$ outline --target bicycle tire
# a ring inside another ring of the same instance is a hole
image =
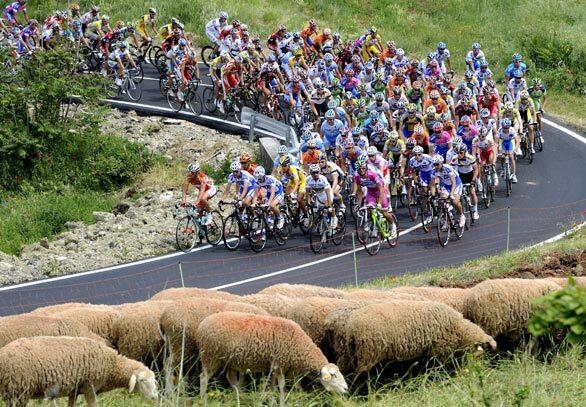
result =
[[[210,224],[205,226],[204,230],[206,239],[211,246],[215,246],[219,244],[223,237],[223,221],[222,216],[219,211],[214,210],[209,213],[208,216],[211,216],[212,220]]]
[[[482,198],[485,208],[489,208],[491,204],[490,193],[492,187],[493,186],[489,185],[488,178],[489,174],[488,176],[486,173],[482,176],[481,180],[482,190]]]
[[[211,60],[212,60],[212,56],[214,53],[214,49],[211,45],[207,45],[202,48],[201,53],[201,59],[205,66],[209,68]]]
[[[357,213],[355,221],[355,231],[357,240],[363,245],[367,239],[367,233],[368,235],[367,227],[368,221],[369,223],[367,212],[362,210]]]
[[[127,94],[130,100],[135,101],[135,102],[140,100],[142,96],[142,89],[141,85],[134,82],[131,78],[127,78],[126,80],[126,84],[125,86]]]
[[[407,194],[407,198],[406,198],[408,209],[409,219],[410,217],[411,221],[415,221],[418,217],[419,207],[418,199],[417,198],[417,194],[415,191],[415,187],[412,186],[408,189]]]
[[[203,108],[204,106],[205,110],[211,114],[216,113],[214,112],[218,109],[214,101],[214,95],[213,88],[206,87],[203,91],[202,96]]]
[[[433,207],[431,203],[428,198],[425,205],[420,199],[419,207],[420,219],[422,224],[422,228],[425,233],[429,233],[431,229],[433,220]],[[430,222],[426,222],[426,219],[428,216],[432,218]]]
[[[225,247],[232,251],[236,250],[240,244],[242,237],[239,222],[235,213],[222,220],[222,237]]]
[[[394,213],[390,213],[393,219],[393,223],[390,223],[387,219],[387,230],[389,231],[389,235],[386,239],[388,245],[392,248],[396,247],[398,243],[399,233],[400,235],[397,219]],[[394,225],[394,229],[393,231],[393,227]]]
[[[147,52],[147,56],[148,60],[151,65],[156,66],[155,64],[156,62],[156,55],[160,50],[162,53],[162,49],[158,46],[150,46]]]
[[[542,152],[543,150],[543,144],[541,141],[542,133],[537,126],[534,129],[534,145],[537,150],[537,151]]]
[[[369,218],[368,223],[368,231],[364,240],[363,244],[368,254],[372,256],[376,255],[380,251],[381,243],[381,239],[380,234],[376,226],[372,222]]]
[[[184,100],[183,102],[179,101],[177,97],[174,95],[170,95],[168,92],[167,97],[167,102],[170,108],[176,113],[180,112],[185,104]]]
[[[438,240],[440,246],[444,247],[448,244],[450,237],[452,227],[448,211],[445,207],[442,207],[439,212],[437,219],[436,227]]]
[[[201,115],[203,111],[203,105],[202,101],[200,97],[195,91],[196,90],[190,90],[189,92],[189,96],[187,104],[192,113],[197,116]]]
[[[510,173],[510,167],[506,167],[504,172],[505,182],[506,196],[510,196],[512,191],[512,182],[510,178],[511,174]]]
[[[179,219],[176,228],[176,244],[177,248],[183,252],[190,252],[195,246],[197,242],[198,234],[198,226],[193,217],[187,215]]]
[[[268,235],[268,226],[265,219],[263,215],[256,215],[250,222],[249,227],[250,225],[247,235],[246,234],[250,246],[252,250],[256,253],[260,253],[265,247]]]
[[[472,215],[472,208],[469,199],[469,197],[464,197],[466,198],[462,200],[462,205],[463,213],[465,217],[465,223],[464,228],[465,230],[469,230],[473,222]]]
[[[301,212],[303,211],[298,211],[298,224],[302,234],[307,235],[311,230],[313,223],[313,214],[311,210],[309,210],[305,213]],[[307,219],[307,222],[304,221]]]
[[[335,230],[332,235],[331,239],[333,244],[337,246],[341,244],[345,238],[346,228],[346,215],[342,211],[338,211],[337,216],[338,220],[338,224]]]
[[[281,246],[285,244],[289,237],[292,231],[292,227],[291,222],[288,216],[285,212],[281,212],[281,214],[284,218],[283,228],[276,228],[277,223],[275,223],[274,234],[274,238],[277,244]]]
[[[309,234],[310,248],[314,253],[319,254],[323,248],[325,242],[323,241],[324,229],[324,227],[327,231],[327,225],[323,217],[320,214],[311,229]]]

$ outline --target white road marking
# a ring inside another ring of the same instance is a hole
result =
[[[542,118],[542,122],[568,135],[585,144],[586,144],[586,138],[571,130],[545,118]]]
[[[576,232],[586,225],[586,222],[582,222],[584,223],[579,224],[572,228],[551,238],[538,243],[529,247],[530,248],[534,248],[539,247],[543,245],[555,242],[567,236]]]

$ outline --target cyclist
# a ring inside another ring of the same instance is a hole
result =
[[[480,89],[483,87],[487,80],[493,77],[493,75],[492,71],[488,68],[489,64],[487,60],[482,60],[480,63],[480,67],[474,74],[477,80],[478,84],[478,88]]]
[[[521,71],[524,77],[525,77],[527,69],[526,63],[522,62],[522,57],[519,53],[515,53],[512,57],[512,62],[506,67],[505,72],[505,83],[509,83],[510,79],[513,77],[513,73],[517,70]]]
[[[254,178],[256,179],[255,192],[252,202],[254,206],[260,197],[265,196],[269,209],[274,215],[277,220],[277,228],[282,228],[285,222],[285,220],[280,210],[280,206],[283,202],[284,198],[284,193],[283,184],[278,179],[271,175],[266,175],[265,167],[259,166],[254,170]]]
[[[518,110],[512,102],[506,102],[504,105],[500,115],[501,118],[506,118],[510,119],[512,125],[515,131],[516,135],[516,145],[517,143],[516,155],[520,156],[522,153],[520,147],[520,138],[519,134],[523,131],[523,124],[522,119]]]
[[[285,90],[285,100],[290,104],[292,112],[297,106],[302,106],[305,99],[310,105],[315,115],[318,116],[317,111],[305,86],[301,81],[301,78],[297,75],[293,75],[291,82],[287,86]]]
[[[154,8],[150,8],[148,13],[139,18],[136,27],[136,31],[139,35],[141,39],[141,48],[147,46],[152,40],[152,36],[149,35],[149,27],[155,37],[158,33],[156,23],[157,10]]]
[[[411,103],[407,107],[407,112],[402,115],[400,119],[400,129],[405,139],[410,138],[413,133],[414,126],[418,124],[424,124],[423,116],[419,113],[415,104]]]
[[[460,197],[462,193],[462,181],[457,171],[449,164],[444,164],[444,158],[440,155],[435,154],[432,158],[434,169],[432,177],[433,180],[431,184],[431,195],[434,196],[437,190],[440,197],[445,199],[449,197],[459,216],[459,226],[462,228],[465,224],[465,217],[463,213]],[[438,182],[439,190],[435,187]]]
[[[218,18],[210,20],[205,27],[205,33],[211,42],[214,50],[218,50],[221,45],[220,34],[223,28],[227,26],[228,15],[225,11],[221,11]]]
[[[456,131],[456,135],[462,138],[463,143],[465,144],[468,149],[468,151],[472,151],[472,140],[476,137],[477,133],[477,129],[472,125],[472,122],[469,116],[462,116],[459,122],[459,125]]]
[[[335,110],[331,109],[326,112],[324,116],[325,120],[323,122],[320,127],[320,134],[324,141],[324,146],[327,152],[330,150],[336,150],[336,139],[342,132],[344,125],[342,121],[336,118]]]
[[[120,41],[117,46],[110,54],[110,55],[106,61],[107,67],[103,67],[106,69],[109,68],[112,73],[113,70],[116,74],[116,85],[122,86],[122,75],[124,71],[124,64],[127,60],[133,68],[136,69],[136,64],[133,59],[128,48],[128,44],[124,41]]]
[[[183,34],[184,27],[182,23],[181,24],[177,18],[172,18],[170,23],[163,26],[159,29],[158,34],[159,38],[163,41],[162,47],[165,52],[170,44],[169,37],[174,36],[181,37]]]
[[[411,174],[411,176],[415,183],[421,187],[422,197],[424,204],[428,197],[428,190],[431,183],[431,178],[433,171],[433,160],[431,156],[424,153],[422,146],[414,146],[412,151],[413,151],[412,157],[405,161],[408,170]],[[429,213],[425,220],[426,225],[432,222],[432,215]]]
[[[201,169],[198,163],[195,162],[190,164],[182,186],[182,195],[181,206],[185,206],[187,201],[187,196],[190,184],[193,186],[199,191],[197,200],[195,204],[199,210],[204,209],[209,213],[210,209],[209,200],[216,196],[217,190],[212,179],[207,176]],[[211,217],[206,218],[206,224],[211,223]]]
[[[331,222],[330,226],[333,228],[337,228],[337,218],[333,206],[333,189],[326,177],[321,174],[321,167],[317,164],[312,164],[309,168],[310,175],[307,179],[305,190],[309,198],[310,204],[318,208],[324,207],[329,213],[331,217]]]
[[[101,40],[104,35],[111,30],[109,23],[109,16],[103,14],[100,19],[92,22],[88,24],[85,32],[85,36],[89,38],[91,41],[95,41],[97,44]]]
[[[466,60],[467,69],[473,72],[477,70],[480,66],[480,61],[486,58],[484,53],[481,49],[481,47],[479,43],[476,42],[472,44],[472,50],[467,53]]]
[[[434,89],[429,92],[429,98],[425,100],[423,106],[423,110],[427,112],[427,109],[432,105],[435,109],[435,113],[440,114],[449,111],[446,101],[442,99],[440,93],[437,89]]]
[[[318,163],[318,158],[321,153],[318,149],[316,140],[313,139],[308,140],[306,145],[307,149],[302,155],[301,160],[304,170],[307,171],[310,165]]]
[[[293,155],[289,153],[289,149],[285,145],[281,145],[278,150],[278,154],[275,158],[273,164],[273,168],[272,175],[275,176],[277,175],[279,166],[280,166],[280,162],[281,158],[285,156],[289,157],[290,161],[293,165],[298,165],[298,161]]]
[[[357,197],[357,202],[364,202],[366,207],[372,207],[376,206],[387,221],[394,225],[394,220],[392,216],[392,209],[389,204],[388,191],[385,182],[380,174],[368,168],[367,163],[363,160],[356,161],[356,172],[354,178],[353,186],[351,195]],[[364,197],[363,188],[367,189]]]
[[[433,132],[430,137],[430,141],[434,144],[434,151],[435,155],[439,155],[445,157],[447,152],[452,146],[452,137],[449,132],[444,130],[444,126],[441,121],[437,121],[433,126]]]
[[[531,147],[531,153],[535,153],[533,145],[534,145],[534,131],[533,129],[534,119],[536,116],[536,112],[535,108],[534,103],[527,90],[520,91],[519,99],[515,104],[516,107],[521,117],[524,128],[527,128],[529,137],[529,144]]]
[[[285,187],[285,195],[291,197],[297,196],[297,201],[301,210],[306,212],[305,193],[307,176],[305,172],[296,166],[293,165],[289,156],[283,156],[280,160],[280,166],[277,172],[278,176]]]
[[[181,75],[178,68],[181,61],[188,51],[188,44],[186,39],[181,38],[177,45],[173,46],[166,52],[168,75],[168,85],[169,89],[168,92],[170,96],[174,96],[173,83],[173,78],[179,79]]]
[[[387,122],[390,123],[392,119],[390,107],[389,103],[385,101],[385,95],[381,92],[377,92],[375,96],[374,102],[367,107],[367,111],[377,111],[381,115],[386,116]]]
[[[16,17],[18,13],[22,12],[24,16],[24,22],[28,22],[29,18],[26,9],[26,0],[19,0],[14,2],[13,2],[8,5],[4,8],[4,17],[8,20],[10,27],[20,26],[25,24],[21,24]]]
[[[385,142],[383,150],[383,158],[389,160],[389,166],[393,167],[398,165],[402,155],[406,148],[405,143],[399,136],[398,132],[394,130],[389,133],[388,140]]]
[[[224,65],[221,70],[221,80],[223,92],[224,97],[228,96],[231,92],[237,88],[240,84],[244,83],[243,74],[243,59],[238,54],[235,57]]]
[[[223,99],[223,94],[221,94],[220,90],[223,89],[222,82],[222,72],[223,68],[230,60],[230,56],[228,52],[220,52],[220,54],[217,58],[213,59],[210,65],[211,78],[214,85],[214,97],[216,106],[220,108],[223,112],[223,108],[221,102]]]
[[[285,25],[280,25],[278,31],[270,35],[267,41],[267,46],[271,51],[276,52],[278,48],[279,43],[284,40],[285,40],[287,32]]]
[[[249,173],[241,169],[241,165],[239,161],[235,161],[231,163],[230,168],[231,173],[227,176],[227,185],[224,191],[221,201],[225,200],[230,192],[233,185],[237,185],[239,189],[238,189],[236,198],[240,207],[246,206],[250,206],[256,189],[257,183],[256,179]]]
[[[512,73],[513,77],[508,81],[507,88],[509,100],[515,102],[519,97],[521,91],[527,89],[526,81],[521,70],[517,69]]]
[[[514,157],[514,148],[516,136],[516,132],[509,118],[503,118],[501,121],[501,127],[498,131],[498,138],[500,142],[500,146],[499,150],[501,153],[509,156],[509,161],[511,168],[511,172],[510,179],[513,183],[517,183],[517,178],[515,173],[516,169],[516,165]]]
[[[478,97],[478,108],[482,110],[488,110],[489,114],[494,120],[498,119],[500,100],[497,92],[492,91],[490,87],[486,86],[483,86],[481,94]]]
[[[412,138],[407,140],[414,140],[415,144],[422,147],[425,154],[429,154],[430,148],[429,137],[426,130],[424,126],[420,124],[414,126]]]
[[[473,141],[473,148],[472,152],[473,156],[478,157],[478,162],[482,165],[492,165],[495,170],[493,172],[493,183],[495,187],[498,186],[498,179],[495,166],[496,160],[495,148],[495,144],[489,136],[489,130],[485,127],[481,127],[476,137]]]
[[[324,153],[320,153],[318,156],[318,162],[320,169],[320,174],[324,176],[327,179],[331,186],[334,197],[340,202],[340,209],[343,213],[345,211],[345,207],[341,193],[342,185],[345,179],[345,175],[343,170],[339,166],[333,162],[329,161]]]
[[[182,102],[184,99],[184,95],[187,91],[190,82],[193,80],[200,81],[200,74],[199,67],[196,55],[194,51],[190,49],[186,52],[181,60],[180,60],[178,68],[178,78],[180,85],[179,87],[178,98]]]
[[[100,12],[99,6],[95,5],[91,7],[91,10],[81,16],[80,21],[82,24],[82,32],[85,34],[87,27],[90,23],[97,21],[100,19],[99,10]]]
[[[481,128],[485,128],[487,131],[487,137],[493,141],[497,139],[497,128],[496,121],[491,115],[490,110],[485,108],[480,110],[480,119],[476,123],[476,127],[480,133]]]
[[[432,58],[437,61],[441,69],[442,73],[446,74],[445,73],[452,70],[450,57],[450,53],[448,49],[446,49],[446,44],[443,42],[439,42],[437,45],[437,50],[432,53]]]
[[[383,48],[381,42],[381,38],[377,31],[376,27],[370,27],[369,31],[362,44],[362,57],[364,61],[368,61],[373,58],[378,58],[381,53],[383,52]]]
[[[316,20],[312,18],[308,22],[307,26],[300,33],[302,38],[304,42],[304,49],[306,56],[310,53],[316,52],[314,46],[315,46],[313,37],[317,34],[317,24]]]
[[[38,37],[39,33],[39,25],[37,19],[31,19],[28,26],[25,27],[20,33],[20,39],[18,49],[18,53],[21,54],[25,52],[33,52],[35,48],[33,39]]]
[[[478,175],[478,165],[475,156],[468,153],[468,149],[465,144],[461,144],[458,148],[457,152],[458,154],[452,159],[450,163],[457,171],[463,184],[470,184],[470,191],[472,208],[472,217],[475,221],[479,219],[477,204],[476,183]]]
[[[541,117],[544,109],[545,108],[547,91],[545,87],[544,87],[540,78],[534,78],[532,81],[532,86],[528,90],[529,94],[535,105],[536,117],[535,115],[538,125],[539,130],[541,133],[542,129]],[[543,144],[543,137],[541,137],[541,141]]]

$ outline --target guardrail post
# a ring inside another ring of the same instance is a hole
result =
[[[256,114],[252,114],[251,117],[250,121],[249,136],[249,142],[253,142],[254,141],[255,133],[256,118]]]
[[[184,281],[183,271],[182,268],[182,264],[180,261],[178,264],[180,276],[181,281],[181,285],[184,289],[185,286]]]

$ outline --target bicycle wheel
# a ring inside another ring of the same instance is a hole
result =
[[[510,178],[510,168],[507,164],[505,167],[504,174],[505,179],[506,195],[509,196],[511,195],[512,189],[512,182]]]
[[[203,91],[202,97],[203,105],[206,111],[212,114],[217,110],[217,106],[216,103],[215,105],[213,88],[209,88],[207,86]]]
[[[465,230],[469,230],[473,222],[472,213],[472,207],[470,202],[470,198],[467,196],[462,199],[462,205],[463,213],[465,217],[465,224],[464,226]]]
[[[152,46],[150,47],[149,47],[147,55],[148,60],[151,65],[156,66],[156,56],[159,51],[162,52],[161,48],[158,46]]]
[[[222,219],[222,215],[217,211],[213,211],[208,214],[208,216],[211,216],[211,222],[205,226],[204,230],[206,239],[208,243],[214,246],[218,244],[222,240],[223,234]]]
[[[534,127],[534,147],[537,151],[542,152],[543,150],[543,144],[541,140],[542,134],[538,127]]]
[[[344,212],[338,211],[337,215],[338,221],[337,227],[334,229],[332,237],[332,243],[337,246],[343,242],[345,236],[346,230],[346,216]]]
[[[209,67],[212,59],[212,56],[215,54],[213,46],[207,45],[202,48],[201,53],[201,59],[203,63],[204,63],[206,67]]]
[[[223,220],[222,228],[223,230],[222,236],[224,244],[228,249],[232,251],[236,250],[240,243],[242,238],[239,223],[238,225],[237,215],[234,213]]]
[[[199,95],[198,96],[195,90],[190,90],[189,93],[189,99],[187,103],[189,108],[194,115],[198,116],[202,114],[203,108],[203,104],[201,99]]]
[[[407,192],[406,202],[407,202],[408,209],[408,213],[411,220],[411,221],[415,221],[418,217],[419,207],[419,205],[417,197],[417,192],[415,191],[415,187],[410,187]]]
[[[125,85],[128,96],[130,100],[134,101],[138,101],[141,99],[142,95],[142,89],[141,85],[136,83],[131,77],[130,77],[126,79],[126,83]]]
[[[320,215],[315,221],[313,226],[310,231],[309,236],[311,250],[318,255],[320,253],[326,240],[328,226],[326,221],[324,217]]]
[[[288,216],[285,212],[280,212],[284,219],[283,227],[279,228],[275,228],[274,232],[274,236],[275,240],[278,245],[284,245],[288,239],[292,231],[292,225],[290,220]]]
[[[376,225],[369,219],[367,223],[367,227],[368,231],[364,240],[363,244],[368,254],[372,256],[376,255],[379,252],[381,244],[381,239],[379,231]]]
[[[175,112],[180,112],[186,102],[179,101],[178,97],[174,95],[172,95],[168,93],[167,96],[167,101],[170,108]]]
[[[433,219],[434,213],[433,206],[428,197],[425,202],[425,203],[420,200],[419,205],[420,220],[422,224],[422,228],[426,234],[431,230],[432,226]]]
[[[527,136],[526,143],[527,157],[529,161],[529,164],[532,164],[534,159],[534,154],[531,149],[530,144],[529,138]]]
[[[441,246],[444,247],[448,244],[450,238],[451,230],[451,223],[448,211],[445,207],[442,207],[439,212],[436,225],[438,241]]]
[[[261,252],[264,248],[266,244],[268,232],[268,226],[265,221],[263,215],[257,215],[251,220],[249,230],[247,234],[248,241],[250,246],[253,251],[257,253]]]
[[[176,244],[178,249],[184,252],[188,252],[196,246],[198,235],[198,227],[193,217],[189,216],[183,216],[178,222],[176,228]]]
[[[394,213],[391,213],[392,218],[394,222],[388,222],[390,221],[386,220],[387,224],[387,229],[389,233],[389,236],[387,236],[386,240],[389,245],[389,246],[393,248],[397,246],[399,235],[399,230],[398,223],[396,217]]]
[[[368,213],[364,210],[359,210],[356,215],[355,222],[355,228],[356,236],[358,240],[361,244],[365,244],[368,236],[369,227],[368,222],[369,224]]]
[[[482,193],[482,198],[484,205],[487,209],[489,208],[491,204],[491,200],[490,193],[492,189],[492,186],[488,180],[489,175],[485,174],[481,177]]]
[[[308,234],[310,231],[312,227],[313,221],[313,217],[312,212],[313,211],[309,210],[307,212],[299,211],[298,214],[298,224],[301,231],[304,235]]]

